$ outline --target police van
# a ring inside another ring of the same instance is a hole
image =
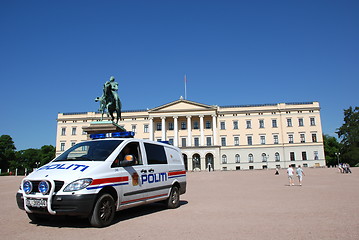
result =
[[[23,179],[16,196],[18,207],[26,212],[29,218],[34,222],[46,220],[52,215],[64,215],[88,217],[92,226],[101,227],[110,225],[114,217],[116,211],[145,204],[162,201],[169,208],[177,208],[180,204],[180,195],[186,193],[186,173],[182,155],[180,149],[169,144],[134,138],[134,132],[120,132],[104,134],[94,134],[90,136],[93,140],[82,142],[75,145],[49,163],[41,167]]]

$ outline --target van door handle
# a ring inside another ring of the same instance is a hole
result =
[[[149,172],[153,173],[154,171],[154,169],[149,169]]]
[[[147,173],[147,170],[143,169],[142,168],[141,173]]]

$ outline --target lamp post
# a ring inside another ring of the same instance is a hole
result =
[[[36,168],[38,168],[38,167],[40,163],[41,162],[36,162]]]
[[[340,165],[339,160],[340,154],[341,153],[337,152],[335,154],[337,157],[338,162],[338,166],[339,168],[339,163]]]

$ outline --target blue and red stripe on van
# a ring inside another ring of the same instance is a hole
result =
[[[168,172],[168,176],[169,180],[171,178],[182,177],[186,176],[186,171],[179,170],[181,171],[175,170],[177,171],[172,171]]]
[[[95,189],[102,188],[106,186],[111,186],[128,185],[129,183],[129,177],[127,176],[123,177],[115,177],[111,178],[95,179],[92,182],[89,187],[85,188],[89,190]]]

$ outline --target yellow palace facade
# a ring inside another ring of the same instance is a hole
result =
[[[149,139],[155,141],[169,141],[169,143],[179,147],[182,151],[186,166],[189,171],[195,171],[206,170],[210,167],[215,170],[239,170],[285,168],[291,165],[300,165],[306,167],[320,167],[325,166],[325,162],[319,102],[286,103],[251,105],[224,106],[208,105],[187,100],[181,99],[151,109],[127,111],[122,112],[122,120],[117,123],[129,131],[135,132],[135,138]],[[56,151],[57,155],[79,142],[88,140],[88,134],[81,128],[89,126],[91,122],[100,121],[101,114],[97,112],[84,112],[80,113],[58,113],[57,126]]]

